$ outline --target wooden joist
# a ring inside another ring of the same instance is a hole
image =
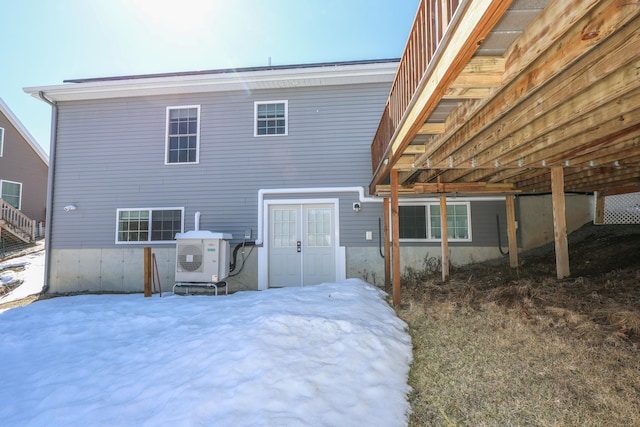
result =
[[[526,147],[525,141],[508,139],[512,133],[529,124],[535,116],[560,106],[573,94],[581,93],[590,83],[589,79],[596,80],[615,72],[618,83],[609,95],[597,88],[579,100],[580,105],[569,105],[564,108],[576,111],[598,102],[595,98],[603,98],[605,102],[616,98],[630,88],[624,84],[637,85],[637,78],[633,79],[634,67],[632,60],[637,58],[636,50],[638,33],[637,22],[624,26],[638,15],[637,8],[630,8],[615,2],[580,2],[581,5],[572,5],[573,10],[565,11],[575,18],[559,22],[554,28],[565,26],[544,53],[511,51],[517,58],[508,60],[506,76],[513,75],[513,80],[480,110],[478,103],[474,104],[478,109],[461,108],[447,120],[447,130],[444,134],[432,137],[425,145],[425,152],[414,160],[415,166],[422,167],[430,160],[432,167],[444,167],[468,162],[475,156],[483,155],[482,161],[477,158],[472,162],[477,165],[494,161],[498,154],[508,153],[516,147]],[[527,39],[541,37],[550,29],[541,27],[539,35],[529,30],[519,44],[527,45]],[[596,44],[621,28],[619,32],[607,42],[609,47],[594,49]],[[521,67],[523,62],[534,64],[523,73],[517,74],[509,67]],[[574,118],[569,111],[555,116]],[[557,1],[548,6],[553,9],[559,7]],[[547,124],[549,128],[557,127],[558,123]],[[605,58],[605,53],[612,55],[616,59]],[[620,72],[620,63],[628,65]],[[466,117],[455,117],[462,112]],[[457,128],[449,122],[460,124]],[[581,7],[583,3],[590,7]],[[579,20],[574,19],[583,14]],[[553,80],[552,84],[544,84]],[[518,158],[510,160],[517,162]],[[598,25],[594,31],[596,21]]]
[[[445,123],[432,123],[428,122],[428,123],[423,124],[417,134],[440,134],[444,133],[445,129]],[[424,146],[422,146],[422,154],[424,151]],[[409,146],[407,149],[411,148],[413,146]],[[405,153],[407,152],[405,149]]]
[[[511,193],[520,192],[516,190],[513,184],[508,183],[494,184],[483,182],[475,182],[471,183],[415,183],[413,187],[416,194],[455,194],[490,194]]]
[[[418,183],[408,186],[398,186],[397,191],[399,195],[430,194],[513,194],[521,192],[511,183],[467,183],[455,183],[440,182],[436,183]],[[391,194],[393,190],[391,185],[377,185],[375,194],[379,196],[385,196]]]

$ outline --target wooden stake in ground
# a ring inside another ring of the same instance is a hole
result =
[[[151,284],[152,280],[151,273],[152,275],[151,260],[151,247],[145,247],[144,250],[144,297],[151,297],[152,293]]]

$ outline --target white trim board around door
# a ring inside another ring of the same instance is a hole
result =
[[[271,199],[263,201],[264,205],[262,210],[263,214],[263,218],[258,218],[265,224],[269,224],[269,212],[271,206],[282,205],[333,205],[333,237],[335,244],[335,281],[346,279],[346,252],[344,247],[339,245],[340,239],[339,198],[299,199],[291,198],[293,199]],[[269,287],[269,227],[264,227],[264,245],[258,248],[258,290],[264,290]]]

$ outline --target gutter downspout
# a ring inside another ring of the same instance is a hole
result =
[[[263,223],[264,207],[264,196],[271,194],[278,194],[321,193],[323,193],[357,192],[361,203],[382,202],[382,198],[365,196],[364,187],[360,186],[356,186],[352,187],[337,187],[315,188],[297,188],[275,189],[260,189],[258,192],[258,223],[257,240],[255,241],[255,245],[263,245],[263,231],[264,227]]]
[[[53,198],[54,187],[53,185],[55,165],[55,160],[57,135],[58,113],[57,103],[47,98],[43,91],[38,91],[38,97],[52,107],[51,124],[50,149],[47,190],[46,213],[45,218],[46,222],[45,233],[45,254],[44,281],[42,293],[47,293],[49,286],[49,278],[51,259],[52,216]]]

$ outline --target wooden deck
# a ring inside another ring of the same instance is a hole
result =
[[[373,173],[370,193],[389,196],[396,181],[398,198],[405,194],[528,194],[553,193],[556,233],[562,235],[564,208],[560,204],[565,192],[596,192],[603,194],[640,191],[640,3],[623,0],[516,0],[512,1],[486,0],[451,2],[439,0],[422,0],[387,105],[371,148]],[[568,276],[568,260],[558,259],[558,277]],[[556,237],[557,252],[564,258],[561,238]],[[433,31],[433,22],[439,22],[445,32]],[[440,11],[442,18],[433,20],[431,11]]]

